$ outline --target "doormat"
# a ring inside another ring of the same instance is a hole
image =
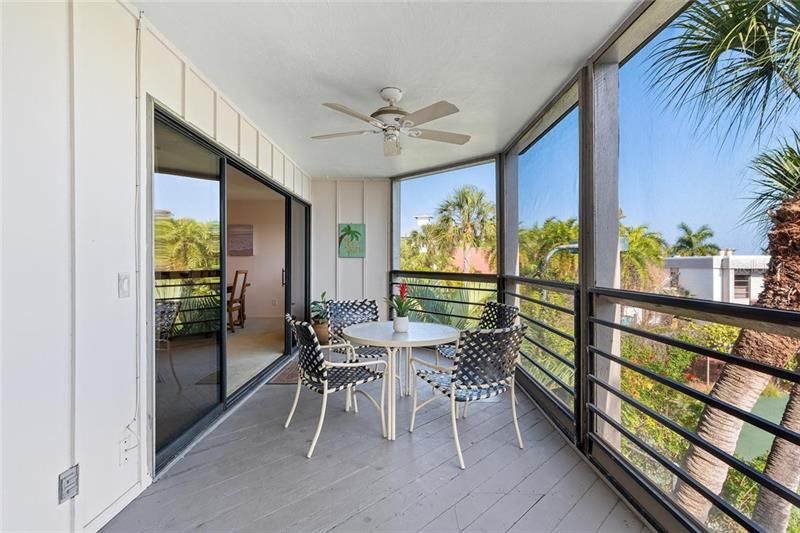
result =
[[[296,360],[292,360],[276,375],[267,383],[272,384],[296,384],[298,377],[298,364]]]

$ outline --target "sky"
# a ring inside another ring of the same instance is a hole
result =
[[[220,221],[220,199],[219,182],[206,179],[200,179],[157,173],[154,180],[154,191],[153,204],[155,210],[169,210],[175,218],[193,218],[203,222]]]
[[[655,45],[673,30],[667,29],[632,58],[620,69],[620,140],[619,195],[625,224],[631,226],[644,224],[661,233],[668,243],[673,243],[678,235],[677,224],[686,221],[693,229],[707,223],[715,233],[712,241],[723,248],[734,248],[737,254],[760,254],[765,243],[756,225],[740,223],[753,191],[754,172],[748,166],[756,155],[777,144],[777,140],[790,134],[790,126],[800,123],[800,114],[791,115],[774,134],[763,136],[758,146],[751,132],[724,142],[721,133],[699,127],[688,109],[667,108],[649,84],[647,76],[648,57]],[[578,128],[579,110],[575,107],[519,158],[519,217],[522,225],[530,226],[551,217],[564,218],[578,216]],[[402,229],[404,234],[414,227],[414,214],[434,214],[436,207],[453,188],[468,181],[494,192],[494,170],[474,168],[404,182],[402,194],[404,199],[411,195],[413,201],[402,201]]]

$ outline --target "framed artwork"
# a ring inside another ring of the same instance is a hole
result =
[[[366,241],[365,224],[361,223],[347,223],[338,225],[338,256],[341,258],[364,258],[366,250]]]
[[[235,224],[230,224],[228,227],[228,255],[233,256],[254,256],[253,241],[254,229],[253,225]]]

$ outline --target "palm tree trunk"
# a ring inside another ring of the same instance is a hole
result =
[[[800,194],[787,201],[771,215],[773,227],[768,236],[770,260],[764,279],[764,288],[756,304],[762,307],[800,310],[800,246]],[[727,363],[711,392],[711,396],[750,412],[769,381],[769,376]],[[800,347],[800,339],[742,329],[732,350],[737,356],[775,366],[784,367]],[[741,420],[717,409],[707,406],[701,415],[696,432],[703,439],[730,454],[734,452],[743,424]],[[684,461],[684,467],[695,480],[716,494],[720,493],[728,472],[728,466],[696,446],[690,446]],[[685,483],[679,482],[674,491],[675,498],[685,510],[704,523],[707,519],[711,503]]]
[[[800,447],[783,439],[775,438],[769,454],[764,473],[791,490],[796,490],[800,481]],[[759,493],[752,519],[768,531],[775,532],[782,532],[786,531],[793,505],[768,489],[762,488]],[[800,384],[795,384],[791,390],[789,400],[781,420],[781,425],[796,432],[800,432]]]

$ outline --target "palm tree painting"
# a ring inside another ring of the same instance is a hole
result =
[[[346,224],[339,224],[338,241],[339,258],[365,258],[366,246],[365,224],[361,223],[348,223]]]

